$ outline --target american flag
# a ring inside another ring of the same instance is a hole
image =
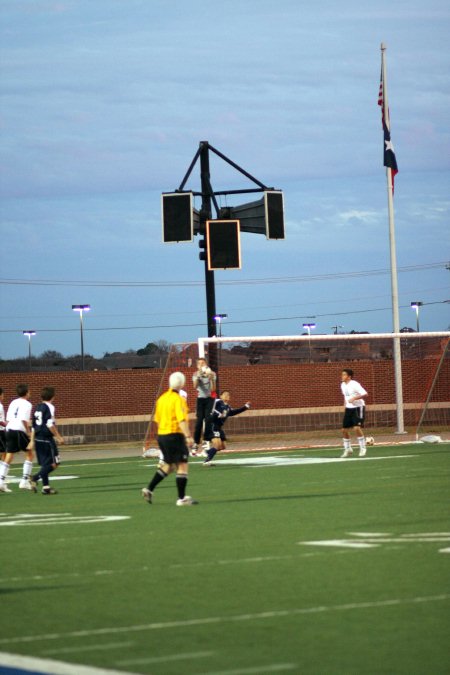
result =
[[[384,108],[384,94],[383,71],[381,71],[380,84],[378,98],[378,104],[381,108],[382,118],[382,124],[384,136],[384,166],[390,168],[391,168],[392,182],[393,192],[394,190],[394,180],[395,176],[398,172],[398,168],[394,149],[391,140],[390,129],[389,110],[387,110],[387,119],[385,119]]]

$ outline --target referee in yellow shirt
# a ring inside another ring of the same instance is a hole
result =
[[[148,486],[142,490],[142,495],[148,503],[152,503],[153,493],[157,485],[166,478],[171,471],[176,470],[176,484],[178,493],[177,506],[190,506],[198,503],[194,499],[186,494],[186,489],[188,478],[188,462],[189,454],[188,445],[192,444],[188,421],[188,409],[186,399],[181,396],[179,390],[185,385],[185,375],[180,372],[175,372],[170,375],[169,382],[169,390],[160,396],[157,401],[153,421],[157,426],[157,439],[159,447],[163,455],[164,463],[159,466]]]

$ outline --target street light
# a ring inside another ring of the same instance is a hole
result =
[[[311,342],[310,338],[311,334],[311,330],[316,328],[316,324],[314,323],[303,323],[303,328],[307,330],[308,334],[309,352],[309,359],[310,363],[312,361]]]
[[[81,348],[82,370],[84,370],[84,351],[83,328],[83,312],[90,311],[91,306],[87,304],[76,304],[72,306],[72,310],[78,312],[80,316],[80,326]]]
[[[222,337],[222,320],[228,318],[227,314],[221,313],[223,314],[216,314],[213,318],[216,324],[216,332],[217,334],[217,329],[218,327],[219,333],[220,334],[216,337]]]
[[[28,337],[28,349],[29,367],[29,371],[31,371],[31,337],[35,335],[36,335],[36,331],[32,330],[23,330],[23,335]]]
[[[341,329],[345,326],[341,325],[335,325],[331,327],[333,329],[334,333],[334,335],[337,335],[338,333],[338,329]]]
[[[420,301],[415,301],[417,302],[411,302],[410,304],[412,309],[415,309],[416,315],[416,324],[417,332],[419,332],[419,309],[424,303]]]

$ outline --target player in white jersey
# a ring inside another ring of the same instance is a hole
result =
[[[367,391],[364,389],[360,383],[353,379],[353,370],[349,369],[344,369],[341,374],[341,390],[344,397],[345,405],[345,411],[343,419],[342,431],[344,450],[342,457],[344,458],[352,456],[353,452],[350,437],[350,430],[355,429],[357,435],[359,447],[359,456],[362,457],[366,455],[366,441],[363,430],[365,414],[365,399],[368,395]]]
[[[0,492],[12,492],[6,485],[6,480],[9,470],[10,465],[16,453],[22,451],[26,453],[26,457],[23,466],[23,477],[19,484],[19,489],[32,489],[30,478],[32,469],[33,457],[33,450],[29,448],[31,431],[31,419],[32,405],[29,400],[30,394],[28,385],[24,384],[19,384],[16,388],[18,398],[14,399],[9,405],[6,417],[6,454],[4,460],[0,462]]]
[[[6,421],[4,408],[3,403],[4,397],[4,393],[2,388],[0,388],[0,460],[3,461],[5,457],[6,453],[6,430],[5,432],[6,425]]]

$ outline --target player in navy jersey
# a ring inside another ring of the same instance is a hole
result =
[[[227,390],[221,391],[220,398],[215,399],[209,420],[210,423],[205,434],[205,439],[211,442],[211,448],[207,451],[204,466],[212,465],[212,461],[216,453],[221,450],[225,449],[225,445],[226,437],[223,428],[227,418],[243,413],[250,408],[250,402],[245,403],[242,407],[233,409],[230,405],[231,393]]]
[[[48,495],[57,493],[49,484],[49,474],[57,468],[59,464],[59,453],[56,441],[60,444],[65,443],[56,426],[55,419],[55,409],[53,402],[55,395],[55,389],[52,387],[44,387],[41,394],[42,401],[36,407],[33,414],[32,431],[32,436],[31,443],[34,445],[40,468],[39,472],[32,476],[31,483],[33,491],[37,493],[37,484],[40,479],[42,482],[42,494]]]

